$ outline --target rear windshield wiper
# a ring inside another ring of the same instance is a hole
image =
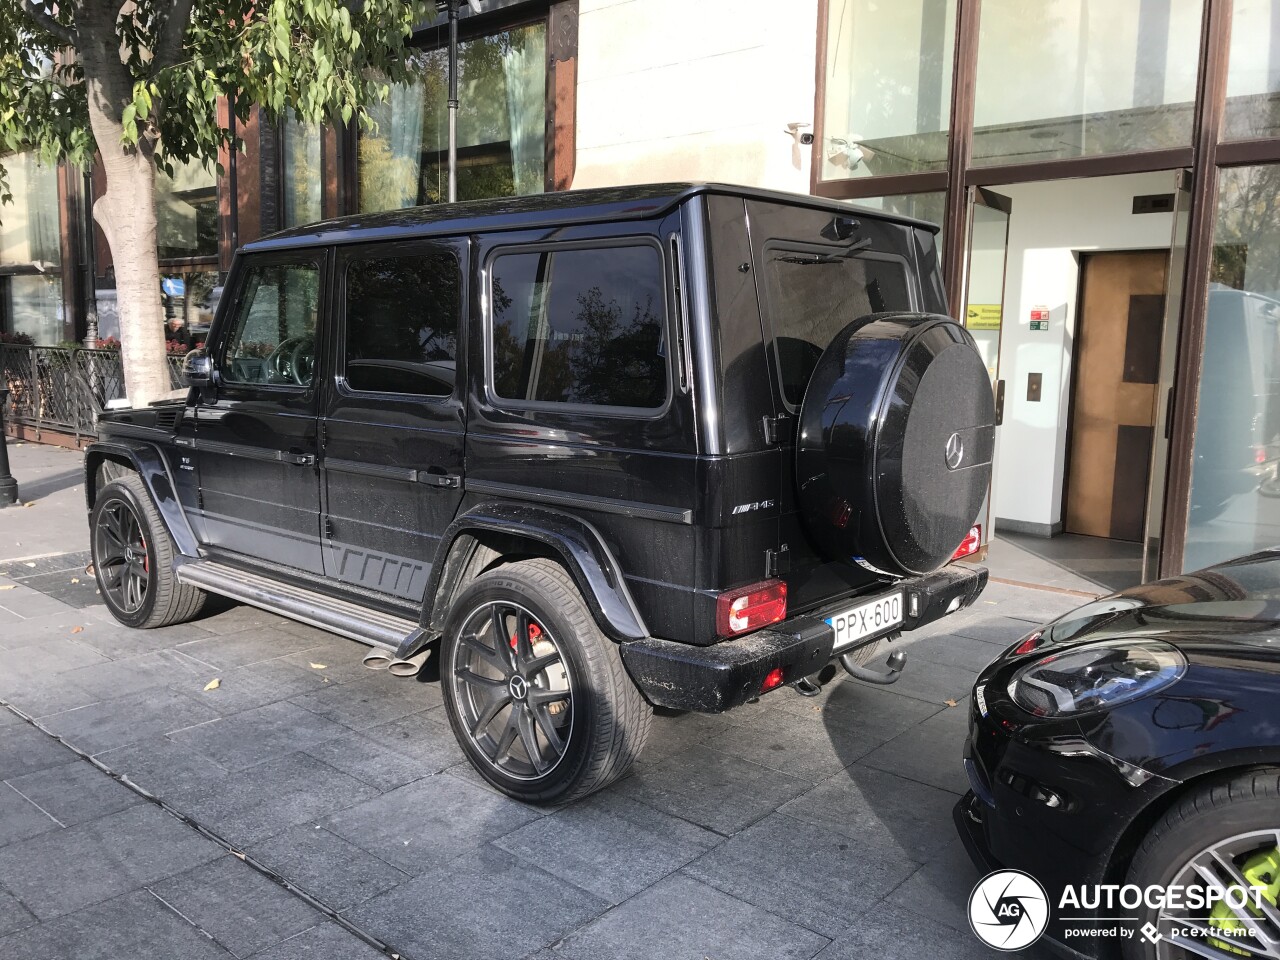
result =
[[[795,254],[774,256],[775,262],[779,262],[802,265],[827,264],[840,263],[849,258],[858,251],[870,245],[871,239],[865,239],[852,245],[837,255],[812,254],[807,256]]]

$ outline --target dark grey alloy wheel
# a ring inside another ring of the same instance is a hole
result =
[[[653,712],[625,670],[617,644],[600,631],[568,571],[552,560],[539,558],[503,564],[477,576],[451,603],[440,651],[442,690],[448,720],[466,757],[485,780],[510,796],[529,803],[564,803],[598,790],[622,776],[638,756],[647,736]]]
[[[471,740],[495,768],[516,779],[530,780],[549,774],[564,758],[572,728],[574,698],[563,653],[554,636],[525,608],[513,602],[493,601],[479,605],[467,619],[459,635],[448,677],[459,712]]]
[[[142,607],[151,589],[151,579],[147,541],[139,518],[130,504],[122,498],[112,498],[103,504],[93,531],[93,554],[101,591],[112,607],[127,615],[136,615]]]
[[[161,627],[194,619],[203,609],[208,597],[204,592],[177,580],[173,566],[176,549],[143,481],[135,473],[121,473],[98,492],[90,517],[90,545],[98,588],[108,609],[119,622],[137,628]]]

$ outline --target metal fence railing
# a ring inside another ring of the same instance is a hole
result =
[[[123,365],[119,350],[0,344],[0,376],[9,391],[5,422],[34,427],[37,434],[45,429],[72,434],[77,438],[96,436],[96,417],[110,401],[125,396]],[[171,355],[168,359],[171,387],[181,389],[181,356]]]

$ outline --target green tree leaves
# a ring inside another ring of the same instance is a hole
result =
[[[165,0],[85,0],[75,4],[45,0],[11,0],[0,5],[0,144],[5,152],[34,147],[45,160],[88,164],[96,147],[90,131],[86,92],[104,78],[85,74],[84,46],[95,42],[119,51],[118,77],[133,95],[105,105],[118,124],[123,145],[152,151],[159,165],[196,160],[212,164],[221,149],[233,146],[225,114],[219,119],[218,104],[229,99],[242,122],[256,104],[273,120],[289,114],[304,122],[371,123],[365,107],[386,97],[388,81],[404,77],[404,45],[414,25],[427,15],[427,3],[398,0]],[[98,37],[97,23],[113,22],[114,37]],[[65,55],[69,42],[77,55]]]

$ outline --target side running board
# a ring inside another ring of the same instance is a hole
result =
[[[197,560],[181,563],[175,571],[180,581],[210,592],[249,604],[373,646],[396,650],[407,637],[418,629],[417,622],[373,610],[317,592],[281,582],[210,560]]]

